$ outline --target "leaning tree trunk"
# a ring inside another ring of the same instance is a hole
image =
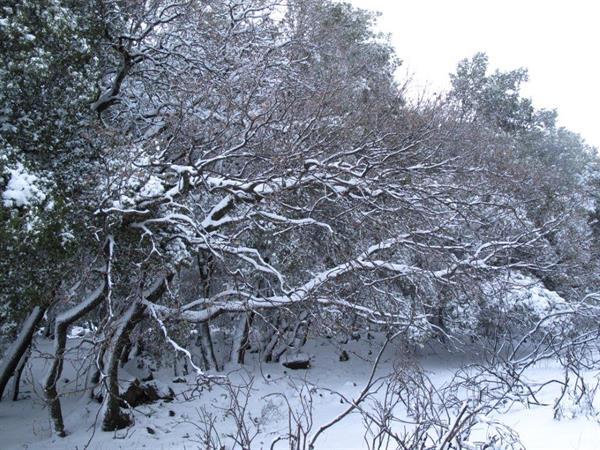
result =
[[[308,337],[308,333],[310,324],[309,319],[309,315],[307,311],[303,311],[299,317],[299,322],[294,332],[294,336],[292,342],[292,347],[298,350],[302,348],[306,343]]]
[[[270,325],[270,333],[266,337],[263,343],[262,348],[262,358],[265,363],[273,362],[273,353],[280,339],[281,335],[280,328],[284,329],[287,325],[284,319],[282,327],[282,320],[280,311],[276,310],[271,324]]]
[[[144,315],[145,307],[141,301],[135,301],[127,310],[119,320],[117,324],[115,333],[113,337],[111,347],[108,351],[107,386],[107,393],[105,403],[102,426],[103,431],[112,431],[125,428],[130,425],[131,421],[130,416],[122,413],[120,406],[120,395],[118,379],[118,373],[121,356],[124,349],[127,345],[129,341],[129,335]]]
[[[35,306],[24,323],[17,338],[8,350],[0,366],[0,401],[8,382],[31,345],[32,338],[37,326],[43,318],[46,309],[45,307]]]
[[[106,350],[106,344],[102,344],[98,352],[93,365],[90,367],[88,377],[89,375],[89,382],[90,388],[89,395],[91,399],[94,399],[100,402],[102,401],[102,395],[96,393],[96,388],[100,382],[102,373],[104,369],[104,358]]]
[[[308,334],[308,313],[304,310],[299,316],[295,326],[288,325],[283,333],[285,340],[279,347],[279,348],[272,351],[272,362],[279,362],[284,353],[291,349],[295,349],[297,352],[305,344]]]
[[[44,337],[48,339],[54,339],[54,334],[55,314],[54,310],[51,309],[46,316],[46,324],[44,328]]]
[[[55,320],[54,358],[45,378],[44,385],[44,390],[50,413],[53,424],[53,429],[56,435],[62,437],[66,436],[60,401],[57,390],[56,385],[62,373],[68,327],[98,306],[104,297],[106,285],[104,281],[102,284],[95,290],[80,304],[58,315]]]
[[[102,425],[103,431],[112,431],[127,427],[131,422],[130,416],[123,414],[120,408],[120,396],[118,378],[119,366],[122,353],[125,347],[130,340],[131,333],[143,317],[146,310],[146,305],[142,302],[145,299],[151,302],[156,302],[164,293],[173,274],[160,277],[149,289],[142,294],[142,298],[138,299],[128,307],[126,311],[117,322],[115,332],[111,341],[111,346],[107,351],[108,356],[107,379],[107,393],[104,406]]]
[[[124,346],[120,356],[119,358],[121,367],[124,367],[129,361],[131,351],[133,347],[133,345],[131,339],[128,339]]]
[[[22,374],[30,355],[31,351],[30,348],[23,356],[20,361],[15,371],[13,379],[13,384],[12,401],[17,401],[18,399],[20,388],[20,382]]]

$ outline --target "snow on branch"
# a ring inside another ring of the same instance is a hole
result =
[[[165,315],[177,317],[190,322],[203,322],[226,312],[244,312],[259,309],[269,309],[289,306],[313,300],[323,305],[343,306],[375,318],[390,319],[389,315],[357,304],[323,297],[317,297],[316,293],[325,285],[347,274],[362,271],[382,270],[405,276],[417,274],[444,281],[463,271],[489,269],[514,268],[516,263],[510,263],[504,266],[489,266],[490,258],[501,248],[507,250],[521,247],[537,240],[539,236],[524,240],[524,234],[512,240],[492,242],[479,245],[472,255],[464,258],[445,268],[433,272],[418,266],[382,259],[373,259],[374,255],[385,250],[389,250],[400,244],[409,242],[410,233],[397,237],[370,246],[356,258],[326,270],[322,271],[303,284],[282,294],[265,297],[258,297],[242,290],[230,289],[222,292],[210,298],[202,298],[176,309],[147,302],[146,304],[153,307],[156,312]],[[495,250],[488,254],[483,252],[487,249]],[[198,311],[192,311],[197,307],[204,308]],[[238,249],[238,256],[244,250]],[[268,270],[274,270],[271,265]]]

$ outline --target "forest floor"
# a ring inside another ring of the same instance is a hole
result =
[[[68,435],[65,439],[52,436],[48,414],[43,402],[39,384],[47,362],[42,355],[50,351],[51,343],[38,338],[32,362],[23,377],[20,400],[12,403],[8,392],[0,405],[0,449],[112,449],[116,448],[177,449],[204,449],[208,447],[203,440],[208,428],[213,427],[213,443],[229,450],[235,438],[251,440],[251,449],[287,449],[290,445],[285,441],[272,442],[298,427],[290,423],[290,410],[298,413],[304,428],[311,424],[309,435],[349,408],[348,399],[355,399],[368,382],[375,358],[381,345],[377,339],[362,339],[342,345],[327,339],[310,339],[305,350],[311,357],[311,368],[307,370],[290,370],[279,364],[257,362],[256,354],[249,354],[247,364],[240,366],[229,365],[219,375],[228,374],[231,384],[198,389],[192,375],[185,376],[185,382],[174,382],[173,368],[158,368],[154,375],[156,384],[162,391],[172,388],[176,395],[173,401],[162,401],[134,408],[134,426],[117,432],[100,431],[99,404],[85,393],[84,376],[75,376],[85,366],[77,356],[77,339],[70,339],[72,349],[59,385],[62,396],[64,418]],[[554,419],[553,403],[560,394],[560,383],[550,383],[541,390],[536,399],[545,406],[525,406],[520,403],[511,404],[488,416],[475,431],[483,436],[490,433],[484,423],[498,421],[515,431],[524,447],[529,450],[600,450],[600,424],[589,410],[565,407],[561,421]],[[477,360],[472,351],[456,352],[426,349],[409,358],[392,343],[383,354],[374,378],[401,371],[418,363],[434,387],[445,386],[460,368]],[[369,449],[372,439],[366,431],[365,416],[355,411],[321,434],[315,445],[315,449]],[[565,378],[557,362],[545,361],[528,370],[527,377],[533,386]],[[375,412],[377,403],[386,403],[385,385],[373,385],[373,394],[360,405],[363,410]],[[124,385],[141,374],[132,361],[120,373]],[[413,426],[396,421],[392,428],[399,434]],[[588,371],[585,375],[590,382],[597,380],[597,371]],[[349,357],[347,361],[338,360],[343,346]],[[237,404],[236,413],[229,409],[233,402]],[[388,391],[388,399],[394,396]]]

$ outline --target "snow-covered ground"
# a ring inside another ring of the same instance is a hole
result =
[[[363,339],[342,345],[349,355],[348,361],[339,361],[340,347],[334,340],[311,340],[305,350],[311,357],[311,368],[307,370],[290,370],[278,364],[264,364],[256,362],[255,355],[250,354],[248,363],[243,367],[228,365],[225,370],[231,381],[231,386],[196,387],[193,376],[185,376],[187,383],[173,383],[173,368],[161,368],[155,373],[156,383],[162,389],[172,388],[176,394],[175,401],[162,401],[135,409],[135,425],[127,430],[110,433],[100,431],[99,404],[86,395],[81,375],[78,382],[76,374],[84,365],[74,360],[67,361],[59,386],[62,393],[64,418],[68,434],[66,438],[52,437],[47,411],[41,397],[41,387],[29,384],[32,379],[40,380],[46,364],[41,352],[47,350],[48,342],[39,339],[33,366],[24,375],[20,401],[12,402],[7,394],[0,404],[0,449],[53,449],[76,448],[109,449],[118,448],[183,449],[208,448],[202,437],[210,421],[218,433],[213,433],[216,442],[229,449],[237,432],[245,428],[252,441],[251,449],[288,449],[288,442],[281,440],[271,446],[276,439],[287,434],[290,428],[290,411],[294,411],[306,429],[311,422],[310,436],[349,407],[346,399],[356,398],[369,379],[373,361],[381,345],[374,340]],[[594,417],[586,416],[566,406],[562,420],[554,420],[553,404],[560,392],[560,386],[554,382],[542,390],[537,400],[549,406],[526,406],[516,403],[507,411],[496,412],[489,422],[497,420],[516,431],[525,448],[531,450],[584,450],[600,449],[600,427]],[[417,363],[436,387],[444,386],[464,364],[477,360],[471,352],[455,353],[427,350],[416,356],[409,356],[392,344],[384,353],[375,378],[406,369]],[[364,416],[355,411],[322,434],[316,442],[316,449],[366,449]],[[562,379],[563,374],[558,364],[547,362],[530,369],[527,377],[535,384],[554,379]],[[374,411],[375,401],[385,402],[385,391],[383,387],[360,406],[364,409]],[[132,361],[121,373],[124,383],[140,374]],[[227,413],[229,406],[236,400],[243,416]],[[396,421],[394,431],[401,433],[404,425]],[[591,371],[585,374],[591,382],[595,379],[596,373]],[[488,432],[484,424],[479,426],[479,434]],[[402,406],[398,406],[398,417],[402,416]],[[71,338],[71,345],[79,341]],[[235,424],[244,422],[244,427]]]

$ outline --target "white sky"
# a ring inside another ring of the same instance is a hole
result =
[[[505,70],[526,67],[529,71],[529,82],[523,88],[524,95],[532,98],[537,108],[557,108],[559,115],[559,123],[580,134],[591,144],[600,148],[600,22],[600,0],[349,0],[356,6],[367,9],[381,11],[383,15],[379,19],[379,29],[392,35],[391,40],[404,64],[399,75],[412,74],[413,87],[432,93],[449,88],[449,73],[454,72],[458,61],[482,50],[488,54],[491,68]]]

